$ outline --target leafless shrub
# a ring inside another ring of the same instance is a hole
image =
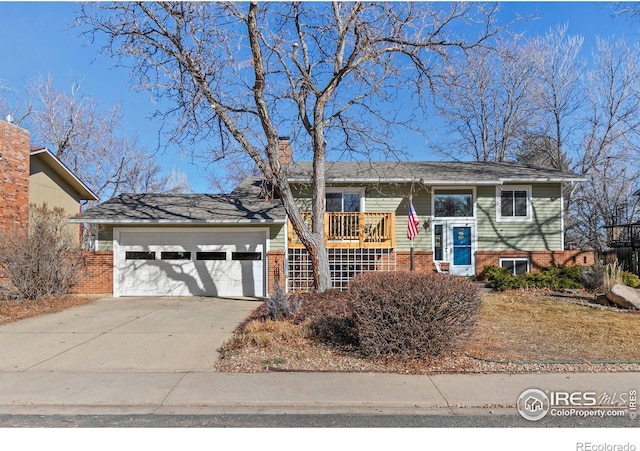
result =
[[[597,261],[595,265],[589,267],[585,267],[581,268],[581,279],[584,285],[587,290],[600,290],[604,285],[604,280],[606,268],[600,261]]]
[[[408,358],[424,358],[439,355],[446,351],[453,351],[468,338],[473,331],[481,303],[480,289],[472,282],[461,278],[438,274],[424,274],[409,272],[381,273],[364,273],[351,281],[349,292],[361,353],[370,357],[378,357],[390,354]]]
[[[276,282],[273,292],[271,293],[266,302],[267,311],[270,318],[274,320],[279,320],[290,317],[298,313],[300,308],[301,302],[298,296],[294,295],[292,300],[290,293],[285,293],[279,282]]]
[[[46,205],[39,207],[32,205],[30,209],[29,226],[21,228],[15,227],[0,234],[0,278],[10,281],[1,294],[5,298],[19,300],[41,300],[49,296],[67,294],[72,286],[77,280],[78,273],[83,264],[82,253],[79,247],[78,237],[67,224],[64,211],[59,208],[49,209]]]

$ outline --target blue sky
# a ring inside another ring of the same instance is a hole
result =
[[[100,54],[98,45],[86,47],[84,38],[79,38],[77,30],[69,30],[78,8],[76,3],[56,2],[0,2],[0,79],[3,84],[19,92],[23,90],[25,84],[39,77],[53,76],[57,89],[67,92],[74,83],[81,82],[84,95],[94,97],[108,107],[121,102],[127,132],[137,136],[139,144],[150,151],[156,151],[164,171],[169,172],[173,167],[187,173],[194,192],[205,192],[209,190],[205,172],[214,168],[200,161],[194,161],[174,147],[165,148],[163,143],[158,141],[159,126],[148,118],[156,110],[148,95],[134,92],[130,86],[130,73],[124,68],[113,68],[114,61]],[[538,11],[539,20],[518,24],[518,29],[531,36],[544,33],[557,25],[568,24],[570,34],[580,34],[585,38],[584,51],[588,52],[597,35],[624,37],[630,42],[637,42],[640,36],[640,22],[612,18],[612,4],[605,2],[508,2],[503,4],[501,16],[506,21],[513,19],[517,14],[528,16]],[[416,159],[434,159],[436,156],[426,154],[422,143],[418,142],[413,145]],[[6,113],[0,112],[3,118]]]

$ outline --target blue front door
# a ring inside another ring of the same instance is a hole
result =
[[[450,263],[450,274],[456,275],[471,276],[475,275],[474,260],[473,252],[474,248],[473,227],[469,225],[454,224],[450,224],[450,245],[453,253]]]

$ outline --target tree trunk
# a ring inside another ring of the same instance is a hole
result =
[[[331,280],[329,262],[324,237],[324,202],[322,202],[322,220],[316,222],[316,211],[312,212],[314,225],[318,222],[322,222],[320,234],[314,230],[310,231],[306,224],[290,189],[286,176],[281,171],[274,175],[276,184],[278,188],[285,210],[295,232],[309,254],[311,261],[312,273],[315,291],[323,292],[331,288]],[[322,192],[324,192],[324,177],[320,183]],[[324,165],[322,171],[324,171]]]

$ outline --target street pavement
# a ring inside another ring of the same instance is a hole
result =
[[[247,414],[332,415],[519,415],[515,403],[525,390],[535,388],[547,393],[606,393],[609,399],[599,398],[596,407],[610,409],[614,394],[626,396],[627,407],[632,407],[627,396],[640,388],[640,373],[448,374],[428,375],[316,372],[274,372],[250,374],[219,373],[214,370],[215,351],[232,331],[257,305],[255,300],[200,298],[119,298],[99,300],[61,312],[0,326],[0,415],[243,415]],[[628,414],[619,425],[629,426]]]

